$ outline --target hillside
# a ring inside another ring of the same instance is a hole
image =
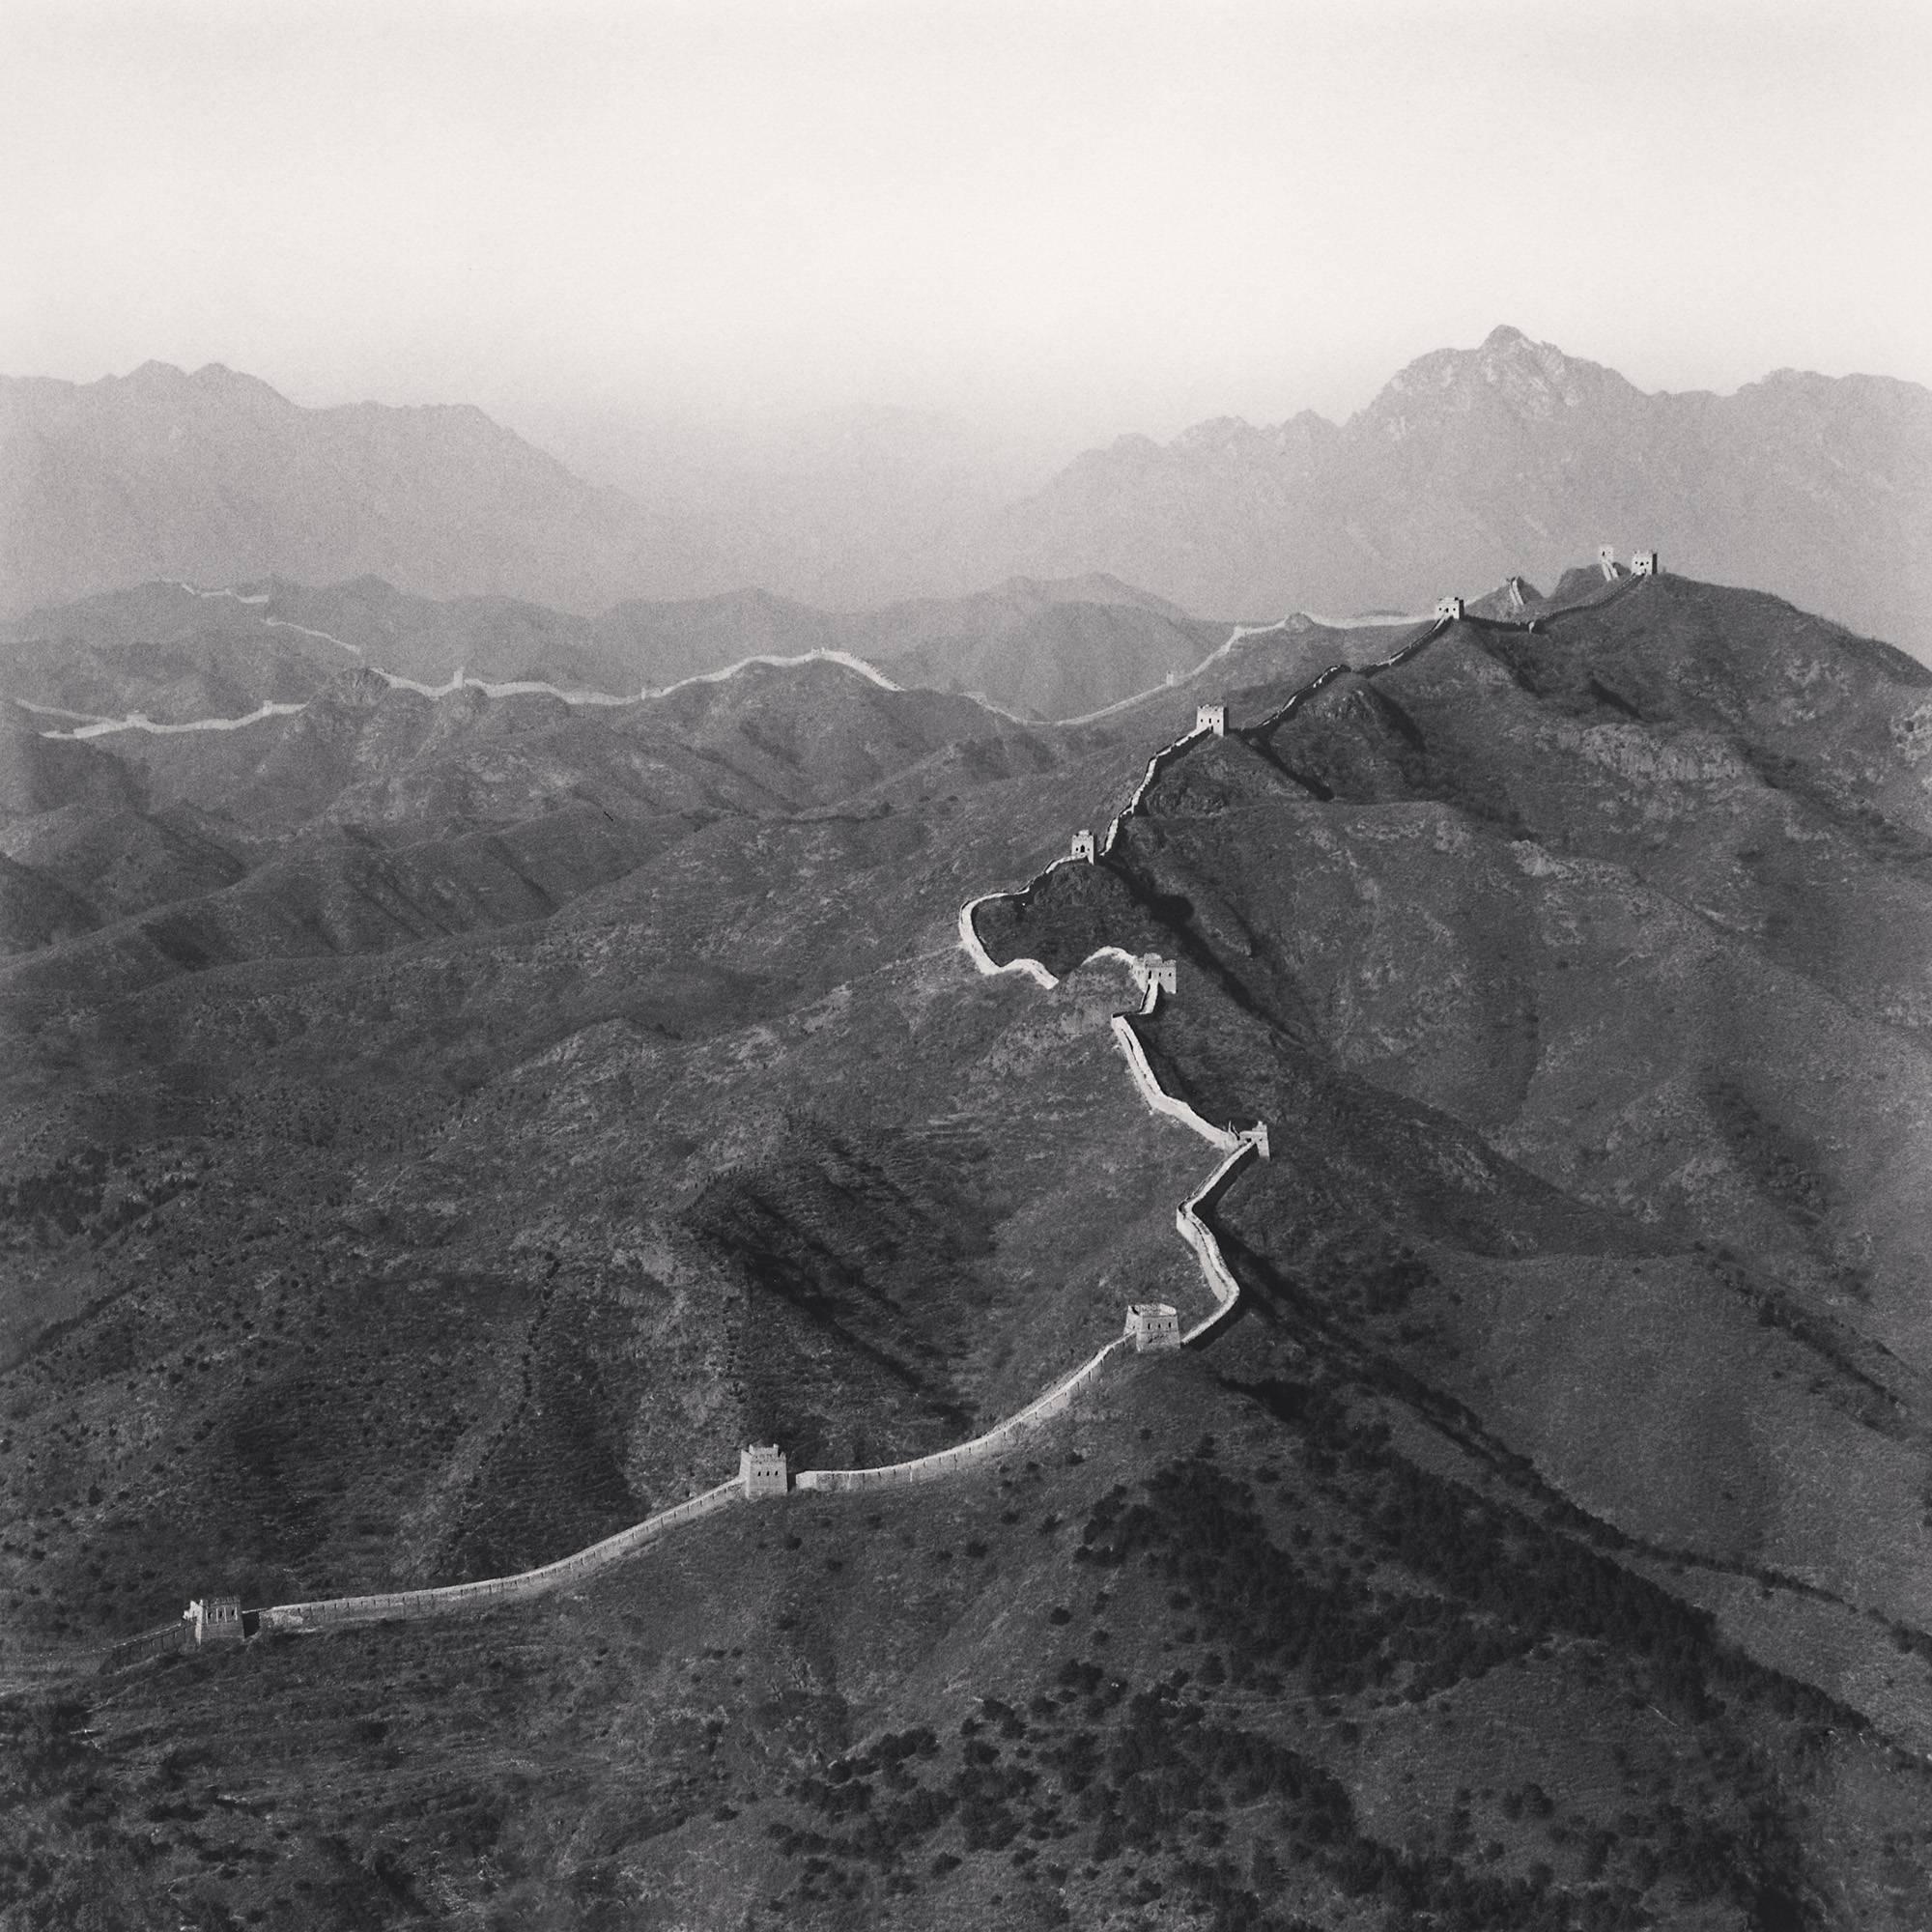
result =
[[[752,657],[840,650],[887,668],[895,681],[982,696],[1005,710],[1040,719],[1071,717],[1114,703],[1190,670],[1228,637],[1229,624],[1200,620],[1117,580],[1096,576],[1051,582],[1016,580],[966,597],[921,600],[852,612],[822,611],[754,590],[672,602],[627,601],[590,618],[507,598],[426,599],[371,577],[313,588],[279,579],[216,590],[158,581],[31,612],[0,629],[0,690],[68,724],[137,714],[164,724],[244,716],[262,702],[304,703],[353,662],[440,688],[460,671],[488,682],[529,682],[626,697],[722,670]]]
[[[349,664],[305,710],[224,733],[7,740],[4,845],[45,910],[0,973],[5,1303],[6,1907],[14,1922],[703,1926],[1704,1927],[1919,1927],[1932,1914],[1924,1823],[1932,1720],[1925,1168],[1930,673],[1903,655],[1756,593],[1579,572],[1514,618],[1333,632],[1305,619],[1235,639],[1205,670],[1085,726],[1020,726],[957,695],[891,690],[834,663],[754,668],[625,708],[400,690]],[[558,1555],[723,1478],[742,1441],[780,1439],[800,1464],[881,1462],[960,1440],[1117,1335],[1127,1300],[1206,1301],[1172,1215],[1210,1158],[1134,1097],[1108,1018],[1138,1000],[1103,943],[1178,961],[1178,997],[1136,1024],[1160,1083],[1215,1122],[1266,1121],[1272,1145],[1212,1209],[1241,1314],[1205,1349],[1119,1360],[1076,1411],[993,1468],[903,1496],[795,1494],[704,1521],[577,1592],[489,1615],[169,1656],[99,1677],[100,1648],[220,1589],[255,1605],[483,1576]],[[1074,827],[1103,828],[1208,699],[1231,721],[1160,763],[1100,864],[1054,866]],[[1063,977],[980,976],[956,941],[960,906],[1005,888],[977,914],[982,945]]]
[[[1308,412],[1268,428],[1230,418],[1197,425],[1166,444],[1133,436],[1084,455],[1006,517],[994,544],[1006,567],[1054,574],[1116,570],[1191,609],[1258,611],[1425,608],[1443,588],[1490,583],[1515,569],[1543,581],[1593,542],[1660,547],[1672,570],[1772,591],[1924,655],[1932,645],[1932,394],[1910,383],[1780,371],[1731,395],[1644,393],[1614,372],[1500,327],[1476,350],[1437,350],[1401,370],[1369,405],[1339,427]]]

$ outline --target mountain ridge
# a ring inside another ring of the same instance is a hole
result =
[[[1515,569],[1542,578],[1593,539],[1662,548],[1671,567],[1700,578],[1766,589],[1924,654],[1932,642],[1932,391],[1893,378],[1780,371],[1730,393],[1642,391],[1616,372],[1502,325],[1473,350],[1440,349],[1417,357],[1339,425],[1306,412],[1270,427],[1227,417],[1193,426],[1164,444],[1135,437],[1083,454],[1002,522],[1009,551],[1035,569],[1121,568],[1184,605],[1249,611],[1414,605],[1459,583],[1492,582]]]
[[[606,585],[690,574],[690,534],[668,518],[648,515],[619,492],[581,482],[564,465],[469,405],[298,407],[261,380],[213,363],[192,373],[152,361],[130,375],[84,384],[0,377],[0,608],[61,600],[163,576],[230,583],[272,575],[345,580],[370,571],[446,594],[523,590],[565,606],[607,601]]]
[[[1763,588],[1925,654],[1932,636],[1932,391],[1891,377],[1776,370],[1733,391],[1645,392],[1610,369],[1500,325],[1477,347],[1419,355],[1340,424],[1306,410],[1271,425],[1210,417],[1163,441],[1133,433],[1077,454],[1016,501],[1006,470],[956,451],[931,474],[899,463],[921,427],[909,418],[872,455],[861,428],[835,437],[832,468],[771,476],[700,473],[644,442],[599,467],[625,474],[630,494],[579,480],[564,465],[467,404],[301,409],[257,379],[213,363],[191,373],[157,363],[84,385],[43,378],[0,379],[0,611],[61,601],[156,577],[231,583],[277,575],[312,583],[374,573],[437,598],[497,593],[585,614],[627,601],[702,600],[762,579],[774,595],[832,610],[959,593],[1019,576],[1057,581],[1103,572],[1138,583],[1181,611],[1260,617],[1288,609],[1406,608],[1519,568],[1540,579],[1599,541],[1658,547],[1692,576]]]

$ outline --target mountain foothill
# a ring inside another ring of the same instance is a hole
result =
[[[1923,1317],[1932,1097],[1932,673],[1905,652],[1770,596],[1675,574],[1609,582],[1594,565],[1493,595],[1447,625],[1210,627],[1116,583],[1036,582],[895,618],[891,652],[775,599],[569,613],[503,598],[440,602],[368,579],[111,592],[14,625],[0,778],[1,1111],[0,1626],[10,1923],[698,1927],[1789,1928],[1932,1923],[1932,1341]],[[779,1441],[797,1468],[874,1465],[965,1440],[1119,1335],[1126,1302],[1213,1303],[1173,1218],[1215,1155],[1138,1099],[1110,1025],[1139,995],[1108,946],[1175,960],[1179,994],[1134,1023],[1160,1084],[1215,1124],[1266,1122],[1271,1141],[1210,1210],[1241,1304],[1209,1347],[1114,1359],[1089,1396],[993,1465],[909,1492],[795,1493],[698,1521],[576,1590],[487,1614],[191,1649],[103,1673],[102,1656],[209,1591],[260,1605],[479,1578],[554,1559],[725,1479],[743,1442]],[[1101,661],[1110,610],[1151,628],[1112,710],[999,641],[1022,607]],[[1104,827],[1207,700],[1231,723],[1163,766],[1099,863],[1056,865],[1075,828]],[[960,906],[1004,888],[976,917],[981,945],[1059,976],[980,975],[956,940]],[[90,719],[245,717],[272,697],[290,707],[222,730],[73,732]],[[627,698],[622,704],[448,685],[454,668]]]

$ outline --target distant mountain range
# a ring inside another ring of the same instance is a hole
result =
[[[1308,412],[1268,428],[1224,417],[1163,443],[1136,435],[1080,456],[1023,500],[994,510],[996,478],[967,474],[963,444],[920,463],[917,428],[898,423],[874,464],[859,446],[771,488],[680,487],[677,466],[641,447],[621,469],[635,492],[597,487],[470,408],[303,410],[253,379],[214,366],[190,375],[159,363],[92,384],[0,379],[0,610],[17,611],[165,577],[220,586],[277,577],[317,584],[373,575],[417,596],[520,598],[587,614],[629,601],[687,601],[762,587],[823,604],[873,604],[913,584],[952,595],[1008,578],[1120,577],[1188,611],[1244,616],[1416,607],[1448,589],[1478,590],[1514,571],[1539,578],[1601,542],[1661,548],[1669,569],[1774,591],[1866,633],[1932,654],[1932,391],[1887,378],[1778,372],[1731,395],[1643,393],[1614,372],[1499,327],[1480,347],[1423,355],[1342,426]]]
[[[372,573],[427,595],[507,594],[587,611],[654,586],[695,584],[701,571],[689,535],[614,490],[595,488],[474,408],[300,408],[256,379],[213,364],[191,374],[153,361],[128,375],[89,384],[0,379],[0,607],[15,609],[171,576],[215,585],[278,575],[319,583]]]
[[[1612,371],[1500,327],[1475,351],[1441,350],[1413,362],[1343,427],[1307,412],[1268,429],[1231,418],[1198,425],[1165,445],[1135,436],[1081,457],[1034,497],[1006,514],[1000,548],[1015,569],[1118,569],[1188,607],[1264,611],[1403,607],[1520,571],[1541,578],[1596,542],[1661,548],[1668,569],[1771,591],[1889,640],[1932,651],[1932,390],[1889,379],[1779,372],[1732,395],[1644,393]]]

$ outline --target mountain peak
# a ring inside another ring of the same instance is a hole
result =
[[[1497,409],[1520,420],[1546,420],[1607,397],[1611,391],[1636,392],[1616,373],[1587,360],[1570,357],[1554,344],[1535,341],[1509,325],[1498,325],[1475,350],[1442,349],[1421,356],[1398,373],[1363,412],[1363,418],[1399,440],[1412,433],[1424,417],[1455,416]]]

